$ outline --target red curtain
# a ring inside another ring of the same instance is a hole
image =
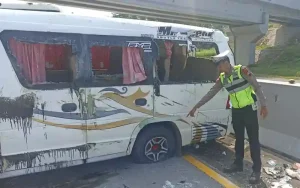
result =
[[[20,67],[23,74],[25,78],[33,84],[37,84],[42,83],[46,81],[45,62],[45,44],[37,44],[21,42],[14,39],[10,39],[9,42],[9,46],[13,56],[16,58],[18,66]]]
[[[123,47],[122,59],[123,73],[123,83],[126,84],[131,84],[145,80],[147,77],[145,73],[145,72],[139,48]]]
[[[68,67],[68,63],[67,65],[68,59],[68,54],[72,53],[71,52],[71,46],[67,45],[60,45],[46,44],[46,52],[45,54],[46,68],[50,70],[66,70]]]
[[[166,41],[164,42],[166,50],[167,59],[171,59],[172,54],[172,50],[173,44],[171,41]]]
[[[13,38],[9,40],[9,45],[12,55],[16,58],[18,66],[20,67],[23,75],[29,81],[33,84],[37,84],[41,83],[46,82],[46,70],[66,70],[68,67],[68,56],[71,52],[72,49],[70,45],[43,44],[35,43],[30,43],[22,42],[15,40]]]
[[[109,47],[101,46],[94,46],[91,48],[92,60],[92,69],[95,70],[108,70],[109,66],[110,58],[110,49]]]

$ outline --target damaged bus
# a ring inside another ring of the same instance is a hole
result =
[[[221,32],[210,29],[188,26],[148,22],[136,23],[132,20],[97,17],[88,17],[65,11],[63,7],[47,4],[21,3],[13,4],[2,3],[0,9],[0,52],[1,56],[0,87],[0,178],[15,176],[115,158],[130,155],[137,163],[150,163],[162,161],[180,152],[182,146],[214,139],[225,134],[231,118],[228,108],[228,93],[224,90],[220,91],[215,98],[206,104],[195,118],[185,118],[188,112],[212,86],[217,76],[216,68],[210,59],[196,57],[208,48],[216,54],[229,49],[228,40]]]

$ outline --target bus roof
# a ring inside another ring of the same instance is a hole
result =
[[[226,36],[220,31],[212,29],[194,26],[180,24],[150,21],[138,20],[119,18],[113,18],[111,14],[100,11],[70,7],[56,5],[45,3],[32,3],[17,1],[0,1],[0,30],[20,30],[56,32],[61,32],[104,35],[133,36],[147,36],[155,38],[171,40],[187,40],[187,35],[190,35],[192,41],[211,41],[228,40]]]

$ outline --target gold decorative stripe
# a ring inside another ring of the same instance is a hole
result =
[[[137,99],[146,97],[149,93],[149,92],[146,93],[142,92],[140,88],[135,92],[135,93],[129,96],[125,97],[115,93],[106,93],[102,96],[110,99],[128,108],[145,114],[150,115],[152,116],[154,111],[146,109],[135,105],[134,102]]]
[[[36,118],[31,119],[42,124],[44,124],[57,127],[69,129],[86,130],[102,130],[114,128],[123,126],[135,123],[138,123],[147,118],[144,117],[140,117],[136,118],[132,118],[114,122],[104,124],[100,124],[82,125],[62,124],[61,124],[48,121],[44,121]]]

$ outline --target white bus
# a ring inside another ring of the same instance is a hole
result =
[[[212,86],[217,76],[215,66],[209,59],[193,57],[205,48],[213,49],[216,54],[229,49],[228,40],[221,32],[210,29],[173,24],[146,22],[93,16],[88,17],[65,11],[63,7],[47,4],[17,3],[0,3],[0,54],[1,58],[0,81],[0,178],[15,176],[131,155],[136,162],[149,163],[162,161],[180,152],[182,146],[214,139],[225,134],[231,118],[230,111],[226,108],[228,93],[223,89],[213,99],[204,106],[195,118],[185,117],[189,111]]]

